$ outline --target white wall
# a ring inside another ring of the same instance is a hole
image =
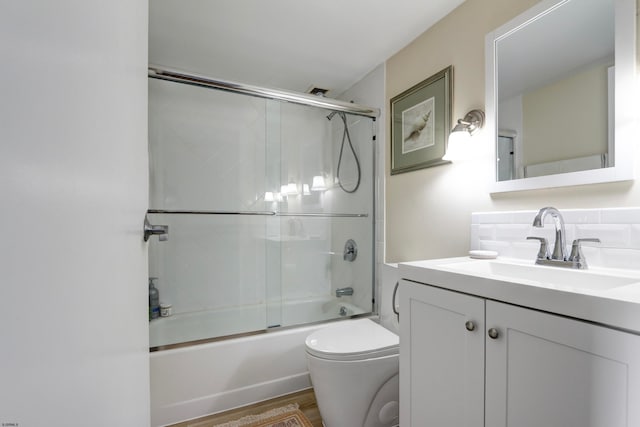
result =
[[[523,127],[523,140],[527,140],[522,153],[524,166],[606,153],[608,143],[608,69],[611,64],[597,64],[581,70],[575,74],[540,88],[524,93],[522,97]],[[576,126],[582,120],[590,126]]]
[[[149,381],[146,267],[146,248],[142,241],[142,226],[147,197],[146,110],[147,1],[138,0],[92,1],[57,0],[3,1],[0,7],[0,94],[0,193],[2,197],[0,260],[0,343],[0,424],[22,426],[144,426],[149,424]]]

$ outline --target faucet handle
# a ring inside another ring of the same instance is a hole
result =
[[[569,260],[582,266],[578,268],[585,268],[587,267],[585,259],[581,249],[581,242],[590,242],[599,243],[601,242],[599,238],[583,238],[579,239],[575,239],[572,244],[572,248]]]
[[[540,247],[537,255],[537,259],[548,259],[549,257],[548,246],[548,242],[546,238],[533,236],[527,236],[526,239],[529,240],[539,240],[540,242]]]

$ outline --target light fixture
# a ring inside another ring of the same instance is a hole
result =
[[[310,189],[308,184],[303,184],[303,195],[310,195]]]
[[[464,157],[465,147],[464,148],[465,143],[483,127],[485,116],[483,110],[472,110],[467,113],[463,119],[459,119],[456,125],[452,130],[448,138],[447,151],[445,155],[442,159],[450,161],[459,159]]]
[[[323,191],[327,189],[324,178],[323,176],[314,176],[312,182],[311,191]]]
[[[298,195],[298,188],[296,183],[292,182],[290,182],[286,187],[286,192],[287,196],[291,196]]]
[[[264,197],[264,201],[267,202],[271,202],[275,201],[273,192],[268,192],[270,191],[266,192],[265,191]]]

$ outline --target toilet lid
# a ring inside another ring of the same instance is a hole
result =
[[[326,327],[314,332],[306,338],[305,344],[308,353],[320,358],[336,360],[358,360],[389,355],[398,354],[399,348],[399,336],[369,319],[358,319],[349,321],[340,322]]]

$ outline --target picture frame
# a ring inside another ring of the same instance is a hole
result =
[[[391,99],[391,175],[408,172],[424,168],[450,163],[442,159],[446,152],[448,136],[451,130],[452,67],[451,65]]]

